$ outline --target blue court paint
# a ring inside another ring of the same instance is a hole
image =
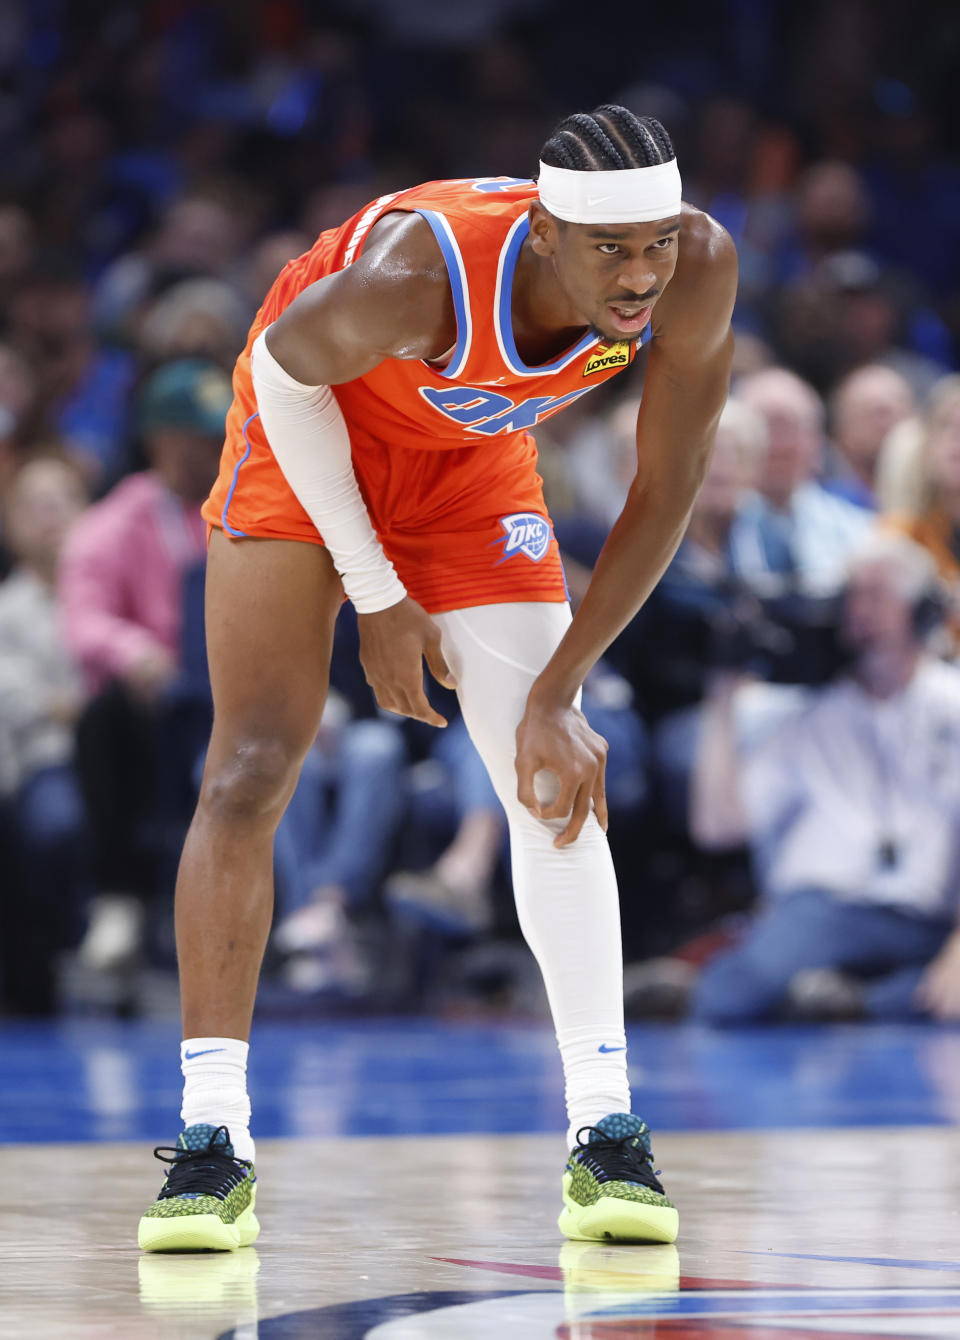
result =
[[[872,1266],[893,1267],[926,1271],[951,1272],[960,1272],[960,1262],[933,1260],[918,1260],[888,1257],[858,1257],[769,1251],[763,1252],[741,1251],[741,1254],[798,1259],[826,1262],[845,1263]]]
[[[555,1133],[559,1144],[565,1124],[560,1066],[552,1031],[544,1024],[441,1022],[424,1018],[257,1022],[253,1031],[248,1071],[255,1133],[260,1138],[462,1133]],[[951,1076],[960,1071],[960,1034],[932,1027],[774,1028],[718,1032],[695,1026],[634,1026],[627,1034],[635,1110],[657,1131],[951,1124]],[[177,1133],[181,1090],[179,1026],[175,1020],[115,1021],[71,1020],[0,1024],[0,1141],[142,1140],[170,1144]]]
[[[258,1320],[256,1332],[258,1340],[364,1340],[374,1326],[446,1307],[455,1307],[474,1302],[518,1296],[509,1291],[429,1291],[347,1302]],[[222,1333],[216,1340],[245,1340],[250,1334],[249,1328],[245,1326]]]
[[[606,1300],[600,1292],[590,1299],[578,1292],[571,1301],[560,1289],[531,1292],[425,1291],[332,1305],[258,1321],[259,1340],[361,1340],[365,1337],[394,1335],[402,1337],[498,1336],[511,1340],[572,1334],[660,1335],[659,1321],[669,1323],[669,1333],[687,1335],[780,1334],[787,1330],[800,1336],[854,1334],[875,1338],[878,1332],[905,1340],[908,1335],[954,1335],[960,1312],[960,1290],[833,1289],[793,1290],[622,1292]],[[241,1340],[249,1328],[237,1328],[222,1334],[217,1340]],[[571,1323],[570,1302],[575,1303],[577,1320]]]

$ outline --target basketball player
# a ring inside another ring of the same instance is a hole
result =
[[[245,1072],[255,990],[272,916],[272,839],[320,720],[335,620],[345,592],[358,611],[363,668],[381,707],[442,727],[423,689],[423,659],[438,682],[457,688],[465,720],[508,814],[518,921],[544,975],[564,1069],[571,1153],[564,1173],[561,1230],[571,1238],[674,1241],[678,1215],[654,1174],[647,1126],[630,1112],[622,997],[618,894],[606,838],[605,741],[590,729],[578,706],[583,677],[642,604],[678,546],[706,466],[729,378],[737,259],[730,239],[712,219],[682,203],[680,177],[670,139],[659,122],[608,105],[564,120],[544,147],[537,182],[503,178],[433,182],[379,199],[284,268],[264,302],[237,365],[220,476],[203,511],[212,529],[207,580],[208,649],[216,715],[198,807],[183,852],[176,892],[176,926],[183,1009],[183,1129],[173,1149],[156,1151],[171,1167],[159,1197],[139,1223],[144,1249],[231,1248],[255,1240],[255,1182]],[[637,475],[575,618],[570,616],[558,549],[546,514],[530,428],[626,368],[648,341],[651,347],[637,432]]]

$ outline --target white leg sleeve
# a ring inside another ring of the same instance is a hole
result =
[[[566,604],[536,602],[471,607],[433,616],[442,631],[444,654],[456,678],[466,725],[485,763],[506,812],[510,830],[514,892],[520,926],[543,974],[563,1062],[570,1143],[581,1126],[595,1123],[609,1112],[630,1112],[623,1013],[621,936],[616,879],[606,837],[591,813],[576,843],[558,851],[552,843],[564,822],[536,820],[516,798],[515,731],[522,716],[530,686],[550,658],[571,620]]]

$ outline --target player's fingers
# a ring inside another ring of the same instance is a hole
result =
[[[554,841],[554,847],[561,848],[573,844],[579,836],[585,821],[589,814],[591,795],[590,788],[584,784],[579,789],[574,800],[569,822],[564,830]]]
[[[448,724],[445,718],[434,710],[421,687],[415,692],[406,694],[405,700],[404,714],[427,724],[437,727],[444,727]]]
[[[517,796],[519,802],[523,805],[537,818],[542,817],[539,803],[536,796],[534,778],[537,769],[534,761],[517,757],[516,766],[518,779]]]
[[[605,779],[602,771],[594,787],[592,796],[595,815],[600,826],[605,833],[608,829],[608,811],[605,790]]]
[[[367,680],[373,692],[377,706],[383,710],[397,714],[403,714],[392,688],[386,686],[374,684]]]
[[[577,795],[582,783],[582,778],[574,776],[562,778],[559,792],[553,801],[540,807],[543,819],[555,819],[564,818],[571,813]]]
[[[430,671],[434,678],[445,687],[452,689],[456,689],[456,681],[442,653],[439,632],[436,638],[430,640],[424,647],[424,656]]]
[[[608,744],[606,740],[600,737],[603,747],[603,752],[597,760],[597,774],[592,795],[595,812],[598,822],[605,833],[608,828],[608,814],[606,794],[606,773]]]

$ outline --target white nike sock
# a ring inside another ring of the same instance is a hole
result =
[[[570,1149],[575,1145],[578,1131],[584,1126],[595,1126],[604,1117],[615,1112],[629,1112],[631,1103],[626,1064],[626,1041],[624,1031],[614,1022],[607,1033],[593,1025],[587,1028],[571,1028],[557,1033],[564,1069],[566,1102],[569,1125],[567,1139]]]
[[[181,1117],[185,1126],[201,1123],[227,1126],[236,1157],[254,1161],[255,1146],[249,1130],[251,1108],[246,1088],[246,1068],[249,1044],[241,1040],[219,1037],[185,1039],[181,1043],[181,1070],[184,1077],[183,1099]]]

